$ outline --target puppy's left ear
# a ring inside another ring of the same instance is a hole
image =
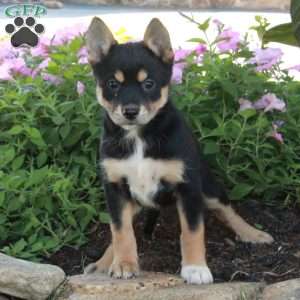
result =
[[[174,56],[172,49],[169,33],[162,23],[156,18],[155,18],[153,19],[152,19],[145,32],[143,41],[146,46],[165,62],[168,63],[172,63]]]
[[[117,43],[108,27],[106,25],[100,18],[94,17],[87,31],[86,36],[86,42],[88,53],[88,60],[92,65],[97,63],[101,61],[108,53],[112,45],[117,44]]]

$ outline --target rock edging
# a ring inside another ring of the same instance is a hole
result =
[[[56,266],[52,265],[35,263],[11,257],[4,254],[0,253],[0,293],[24,299],[37,300],[46,300],[59,286],[65,280],[66,276],[63,270]]]

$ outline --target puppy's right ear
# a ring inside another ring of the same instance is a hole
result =
[[[86,42],[88,53],[88,59],[91,64],[95,64],[101,61],[105,55],[107,55],[112,45],[117,44],[117,43],[108,27],[106,25],[100,18],[94,17],[87,31],[86,36]]]

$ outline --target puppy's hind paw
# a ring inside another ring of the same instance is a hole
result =
[[[245,234],[239,236],[240,240],[244,242],[247,242],[255,244],[270,244],[275,241],[274,240],[274,239],[269,233],[256,229],[253,228],[253,229]]]
[[[88,274],[95,273],[97,271],[97,267],[96,263],[92,263],[88,265],[84,268],[84,274]]]
[[[213,282],[213,277],[211,273],[209,268],[206,266],[191,265],[187,265],[182,267],[181,272],[181,277],[189,284],[208,284]]]

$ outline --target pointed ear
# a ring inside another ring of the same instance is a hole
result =
[[[105,55],[107,55],[112,45],[117,43],[114,38],[111,32],[104,22],[100,18],[94,17],[87,31],[86,36],[86,42],[88,53],[88,59],[91,64],[97,63],[101,61]]]
[[[159,57],[165,62],[170,64],[173,60],[174,55],[172,49],[169,33],[162,23],[156,18],[155,18],[153,19],[152,19],[145,32],[144,37],[144,44]]]

